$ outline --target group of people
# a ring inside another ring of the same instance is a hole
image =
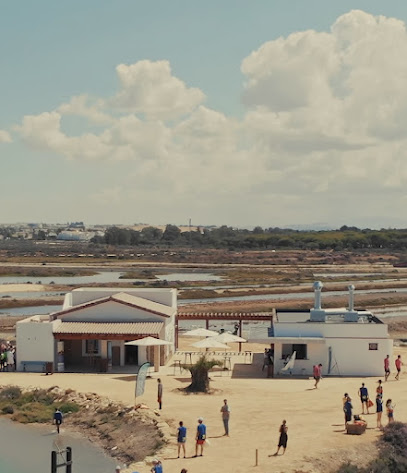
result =
[[[376,405],[377,423],[377,427],[381,429],[382,427],[383,400],[383,388],[382,381],[379,379],[376,391]],[[368,390],[363,382],[358,392],[362,406],[362,414],[365,414],[365,407],[366,409],[366,414],[370,414],[368,409],[374,406],[374,402],[370,400]],[[345,417],[345,427],[352,419],[352,413],[353,409],[352,400],[348,393],[345,393],[343,400],[343,409]],[[389,424],[394,421],[394,409],[395,405],[393,404],[392,399],[387,399],[385,406]]]
[[[203,418],[199,417],[195,438],[195,454],[193,457],[203,456],[204,446],[207,440],[206,433],[206,426],[203,422]],[[185,446],[187,438],[187,429],[184,425],[183,421],[180,421],[177,431],[178,458],[182,452],[184,458],[186,458],[186,451]],[[381,420],[383,409],[383,390],[382,381],[379,379],[376,391],[376,401],[377,427],[382,428]],[[362,406],[362,414],[370,414],[369,409],[373,407],[374,403],[370,400],[368,389],[363,382],[358,392]],[[286,420],[283,420],[279,430],[279,439],[276,452],[272,456],[277,456],[282,448],[284,454],[287,447],[288,439],[288,428]],[[343,409],[345,416],[345,427],[352,419],[353,406],[349,394],[345,392],[343,400]],[[226,398],[220,410],[225,431],[224,435],[229,437],[229,430],[230,408]],[[264,349],[264,360],[262,370],[273,365],[274,361],[274,351],[272,347]],[[322,370],[323,364],[313,365],[314,388],[318,389],[318,385],[322,377]],[[385,404],[389,424],[394,421],[394,406],[392,399],[388,399]],[[153,461],[152,473],[163,473],[161,462],[158,459]],[[400,354],[395,360],[395,364],[397,373],[395,379],[399,381],[402,363]],[[158,399],[159,409],[162,409],[162,403],[163,387],[160,379],[158,379]],[[388,354],[384,361],[385,375],[386,382],[390,374],[390,358]],[[182,469],[180,473],[187,473],[187,469]]]
[[[198,421],[195,438],[195,454],[193,457],[203,456],[204,445],[207,440],[206,435],[206,426],[203,422],[203,418],[201,416]],[[181,450],[185,459],[186,457],[186,451],[185,446],[187,438],[187,429],[184,425],[183,421],[179,421],[179,426],[177,430],[178,458],[180,458]],[[226,399],[225,398],[220,410],[224,427],[224,436],[229,436],[229,430],[230,408]]]
[[[7,342],[0,345],[0,371],[16,371],[16,348],[9,343],[11,342]]]
[[[395,361],[395,365],[397,373],[395,377],[396,381],[400,379],[401,368],[403,364],[401,359],[401,355],[398,355]],[[385,381],[387,381],[389,376],[390,376],[391,371],[390,370],[390,357],[388,354],[384,360]]]

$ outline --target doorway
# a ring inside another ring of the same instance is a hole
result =
[[[120,346],[112,346],[112,366],[120,366],[120,353],[121,349]]]
[[[125,345],[125,364],[128,365],[138,365],[138,346]]]

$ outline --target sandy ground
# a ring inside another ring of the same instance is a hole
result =
[[[177,459],[175,438],[159,455],[163,463],[165,473],[179,473],[182,467],[192,473],[223,472],[246,473],[250,471],[261,473],[278,472],[282,473],[334,471],[337,465],[348,459],[360,464],[366,463],[375,453],[374,443],[379,435],[376,425],[376,414],[366,416],[369,428],[363,436],[349,436],[344,433],[342,405],[343,392],[347,392],[353,397],[354,413],[361,412],[357,392],[363,379],[373,398],[377,378],[326,378],[321,381],[319,390],[313,389],[313,379],[266,379],[261,371],[262,356],[259,352],[251,366],[238,357],[231,373],[213,372],[211,386],[216,391],[211,395],[182,394],[179,390],[191,381],[187,371],[174,373],[173,365],[167,366],[147,380],[145,394],[136,402],[143,402],[153,409],[157,407],[156,399],[157,377],[161,377],[164,387],[162,418],[169,423],[175,434],[178,421],[183,420],[188,430],[186,459]],[[15,384],[26,387],[49,387],[57,385],[63,388],[72,388],[81,392],[93,392],[129,404],[134,403],[134,377],[130,374],[55,374],[51,376],[29,373],[0,373],[2,385]],[[407,403],[403,402],[407,385],[407,373],[402,373],[401,381],[394,381],[394,373],[384,385],[384,399],[391,398],[396,403],[395,414],[396,420],[407,422]],[[191,458],[194,453],[194,435],[199,415],[204,417],[210,445],[206,446],[203,457]],[[287,419],[289,440],[286,455],[268,457],[275,452],[279,434],[278,429],[282,419]],[[224,398],[228,399],[231,410],[230,437],[223,437],[223,426],[219,410]],[[139,464],[128,471],[149,472],[152,466]],[[407,349],[395,347],[395,352],[407,359]],[[258,467],[255,466],[255,454],[258,448]]]
[[[40,284],[0,284],[0,293],[21,292],[38,292],[47,290],[47,286]]]

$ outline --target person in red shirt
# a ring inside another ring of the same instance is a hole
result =
[[[390,357],[388,354],[384,360],[384,366],[385,376],[385,380],[386,382],[390,374]]]
[[[314,388],[317,388],[318,384],[322,377],[322,364],[318,364],[320,365],[314,365],[313,370],[313,376],[315,380],[315,383]]]
[[[397,371],[397,375],[395,377],[396,380],[399,380],[399,376],[401,371],[402,362],[401,359],[401,355],[398,355],[397,360],[396,358],[395,363]]]

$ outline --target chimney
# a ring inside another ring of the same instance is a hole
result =
[[[355,287],[354,285],[350,285],[348,286],[349,294],[349,306],[348,310],[352,312],[354,311],[354,291]]]
[[[323,287],[323,284],[319,281],[315,281],[317,282],[314,282],[313,286],[315,294],[314,305],[314,309],[319,310],[321,310],[321,291]]]

